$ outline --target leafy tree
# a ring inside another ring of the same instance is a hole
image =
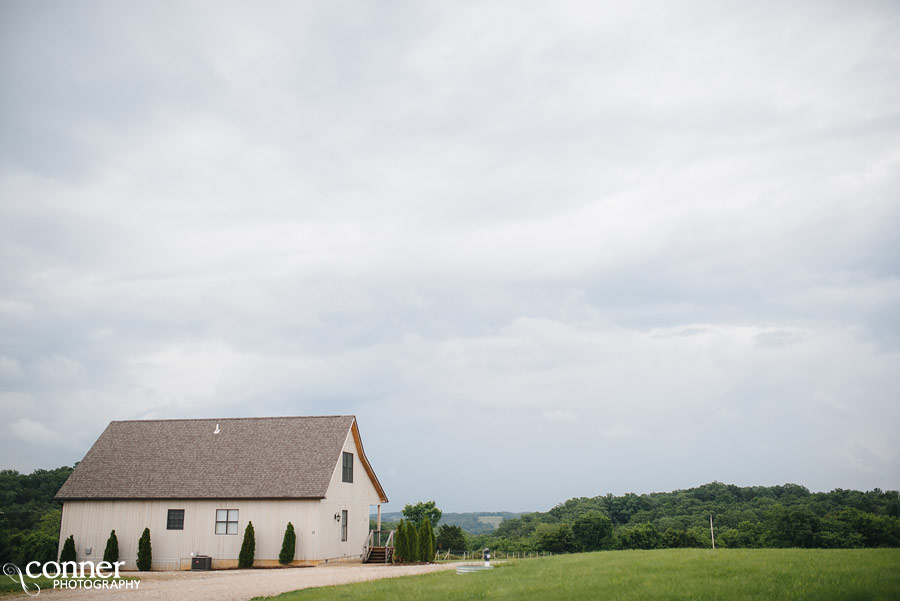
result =
[[[462,551],[467,549],[466,538],[465,532],[460,526],[444,524],[439,527],[437,531],[436,541],[438,548],[444,551]]]
[[[426,515],[417,535],[419,539],[419,551],[418,555],[420,561],[429,562],[433,562],[435,555],[435,538],[430,520]]]
[[[566,553],[573,552],[577,550],[575,539],[572,528],[569,524],[545,524],[539,524],[534,533],[536,540],[536,545],[539,550],[548,551],[554,553]]]
[[[294,559],[296,547],[296,536],[294,528],[291,522],[288,523],[284,534],[282,546],[279,557],[279,563],[283,565],[289,565]]]
[[[661,533],[661,548],[706,548],[711,547],[711,542],[708,531],[705,536],[696,529],[693,528],[689,530],[675,529],[670,528]]]
[[[627,528],[623,528],[617,532],[617,536],[621,549],[654,549],[662,547],[662,538],[658,530],[653,524],[647,523],[643,523]]]
[[[770,536],[775,545],[781,547],[798,547],[807,548],[813,546],[819,527],[820,518],[806,505],[796,505],[786,506],[779,504],[772,509],[769,518]]]
[[[139,540],[137,558],[137,567],[139,571],[147,571],[151,570],[152,562],[152,551],[150,531],[149,528],[145,528]]]
[[[119,557],[119,549],[117,537],[115,530],[112,530],[106,545],[103,556],[103,561],[113,563],[118,561]]]
[[[238,563],[238,568],[252,568],[255,555],[255,532],[251,520],[246,527],[239,556]]]
[[[70,535],[65,541],[59,557],[59,563],[71,561],[73,562],[77,560],[76,553],[76,549],[74,539],[74,535]]]
[[[604,514],[596,510],[590,510],[576,518],[571,526],[575,542],[579,549],[583,551],[592,551],[611,548],[613,540],[612,538],[613,528],[611,520]]]
[[[438,524],[442,516],[442,511],[436,507],[436,502],[432,500],[427,502],[419,502],[414,505],[407,504],[402,511],[405,518],[414,524],[417,529],[420,528],[426,517],[430,520],[432,527]]]
[[[44,512],[34,530],[13,532],[11,537],[6,538],[10,545],[6,555],[17,565],[23,566],[32,561],[37,561],[44,563],[57,559],[60,520],[61,512],[57,508]]]
[[[728,548],[761,548],[766,531],[765,525],[755,521],[743,521],[736,526],[738,527],[716,531],[716,540],[717,546],[722,546]]]

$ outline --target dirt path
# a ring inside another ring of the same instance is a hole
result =
[[[256,596],[268,596],[299,589],[325,586],[420,574],[456,568],[456,563],[413,566],[392,566],[355,564],[322,566],[311,568],[272,569],[258,570],[234,570],[207,572],[156,572],[140,574],[141,581],[137,590],[42,590],[38,599],[53,601],[73,600],[84,601],[111,601],[121,599],[128,601],[167,600],[216,601],[245,601]],[[124,578],[132,573],[123,573]]]

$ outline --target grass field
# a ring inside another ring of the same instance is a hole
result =
[[[447,572],[334,587],[301,590],[271,598],[280,601],[336,601],[344,599],[356,601],[477,600],[614,600],[629,601],[676,600],[726,600],[730,601],[813,600],[848,601],[900,599],[900,549],[823,550],[771,549],[689,550],[626,551],[565,555],[511,562],[491,571],[463,575]]]

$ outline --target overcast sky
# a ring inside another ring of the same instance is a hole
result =
[[[434,499],[446,510],[544,510],[572,496],[674,490],[715,480],[742,485],[802,484],[814,490],[900,488],[900,7],[894,2],[407,2],[1,2],[0,15],[0,467],[28,471],[78,462],[111,419],[355,414],[371,461],[397,512],[406,502]]]

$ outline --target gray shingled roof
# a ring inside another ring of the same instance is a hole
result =
[[[293,417],[128,421],[112,421],[55,496],[59,499],[246,498],[324,498],[333,472],[341,455],[342,447],[354,421],[354,416],[329,416],[325,417]],[[213,434],[217,424],[221,433]]]

